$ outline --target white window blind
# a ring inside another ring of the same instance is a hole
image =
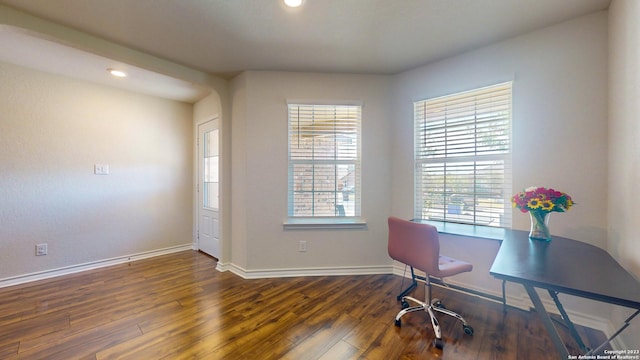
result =
[[[288,213],[289,217],[351,217],[360,216],[360,152],[361,105],[288,104],[289,179]]]
[[[465,92],[421,101],[414,102],[415,134],[415,217],[424,219],[504,227],[511,226],[511,208],[509,200],[511,188],[511,82]]]

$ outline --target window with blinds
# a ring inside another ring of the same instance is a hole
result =
[[[508,82],[466,92],[420,101],[414,103],[415,137],[415,217],[423,219],[503,227],[511,226],[511,207],[509,199],[511,188],[511,102],[512,84]]]
[[[360,216],[360,151],[361,105],[328,105],[306,104],[288,104],[288,140],[289,146],[288,173],[288,216],[293,217],[351,217]]]

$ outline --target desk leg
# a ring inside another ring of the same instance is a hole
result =
[[[506,299],[506,287],[505,289],[506,284],[506,280],[503,280],[502,283],[502,297],[503,309],[503,313],[507,314]]]
[[[558,297],[557,292],[548,289],[549,294],[553,299],[567,327],[570,331],[574,339],[577,343],[581,350],[585,353],[589,351],[589,350],[582,340],[576,329],[574,325],[570,319]]]
[[[411,273],[411,284],[406,289],[401,291],[401,293],[397,296],[397,300],[400,301],[409,293],[415,288],[417,287],[417,282],[413,267],[410,267]],[[405,267],[405,271],[406,273],[406,269]],[[404,282],[404,277],[403,280]]]
[[[587,353],[587,355],[596,354],[598,353],[607,345],[617,336],[630,325],[631,320],[635,317],[640,314],[640,309],[639,309],[626,320],[621,328],[617,330],[614,334],[601,344],[600,346],[593,350]]]
[[[540,316],[543,323],[556,349],[560,356],[560,359],[568,359],[568,351],[552,321],[543,304],[542,303],[540,298],[533,287],[527,285],[523,285],[535,307],[536,310]]]

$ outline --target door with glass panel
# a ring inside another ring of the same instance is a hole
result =
[[[219,259],[220,228],[219,219],[219,139],[218,119],[198,125],[198,159],[199,163],[198,170],[198,196],[199,200],[198,209],[198,245],[200,250]]]

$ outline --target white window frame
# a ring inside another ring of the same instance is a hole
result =
[[[506,82],[468,91],[414,102],[414,214],[415,218],[453,223],[507,227],[511,227],[511,170],[512,82]]]
[[[348,228],[363,228],[366,224],[361,215],[361,207],[362,117],[362,103],[355,101],[335,101],[323,102],[303,100],[288,100],[287,104],[288,142],[288,186],[287,219],[284,224],[285,229]],[[340,148],[336,146],[332,151],[316,151],[315,147],[319,139],[328,138],[328,143],[339,144],[339,137],[346,137],[355,143],[353,147]],[[316,175],[316,169],[330,169],[333,165],[334,171],[329,181],[325,175],[323,181],[330,189],[317,187],[315,181],[321,175]],[[306,173],[312,183],[302,184],[299,179],[302,173],[300,169],[305,167],[312,170]],[[298,145],[304,135],[314,146],[310,149],[300,148]],[[300,199],[306,195],[312,197],[311,208],[300,209],[306,202]],[[346,167],[350,169],[346,177],[340,170]],[[348,118],[337,112],[349,111]],[[333,154],[333,158],[326,157],[329,153]],[[332,110],[334,115],[327,115]],[[340,126],[342,120],[345,127]]]

